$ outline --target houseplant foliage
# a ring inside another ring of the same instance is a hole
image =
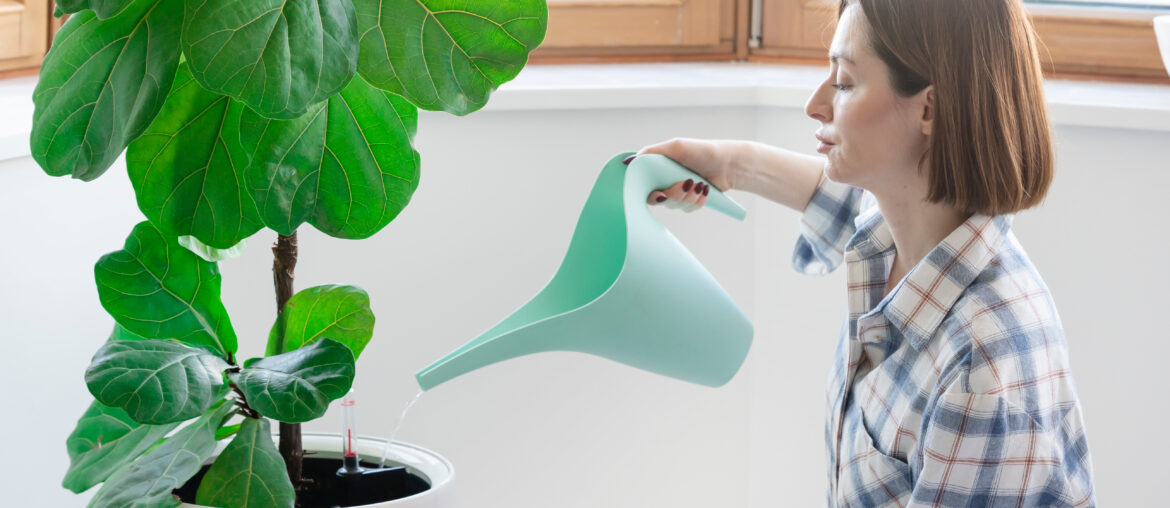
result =
[[[90,506],[177,506],[172,490],[189,480],[214,453],[217,441],[231,439],[198,485],[197,503],[221,507],[294,506],[301,484],[300,423],[317,418],[353,384],[355,361],[373,335],[374,318],[367,293],[354,286],[320,286],[293,293],[297,228],[306,223],[335,238],[368,238],[389,224],[407,205],[419,182],[421,156],[413,147],[419,108],[464,116],[483,107],[493,90],[517,75],[544,37],[548,11],[542,0],[58,0],[57,12],[70,14],[45,59],[35,94],[31,154],[47,174],[92,180],[102,175],[123,152],[139,208],[147,219],[133,228],[120,250],[105,255],[94,266],[100,302],[117,323],[84,375],[94,400],[66,442],[71,464],[63,484],[77,493],[101,484]],[[219,261],[238,251],[246,239],[265,227],[277,233],[273,269],[278,313],[262,358],[237,361],[238,339],[220,295]],[[280,447],[271,440],[270,419],[280,423]]]

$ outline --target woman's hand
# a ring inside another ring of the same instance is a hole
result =
[[[637,156],[651,153],[663,155],[703,177],[721,191],[732,189],[735,184],[734,165],[734,155],[737,141],[728,140],[705,140],[686,138],[674,138],[664,142],[644,147],[636,154],[623,161],[627,164]],[[647,202],[652,205],[663,204],[669,208],[680,209],[689,213],[704,207],[709,190],[708,185],[689,179],[675,183],[670,187],[653,191],[648,197]]]

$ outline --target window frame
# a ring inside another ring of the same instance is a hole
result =
[[[1151,21],[1157,15],[1170,14],[1170,10],[1027,3],[1025,7],[1031,17],[1040,42],[1042,66],[1047,77],[1170,84],[1170,77],[1163,65]],[[816,63],[828,62],[826,55],[836,17],[836,0],[763,0],[763,23],[760,48],[753,50],[749,60],[764,62],[789,61]]]
[[[529,55],[530,64],[696,61],[781,62],[827,66],[826,55],[836,17],[836,0],[759,0],[758,19],[752,21],[753,0],[548,0],[550,34],[542,45]],[[1170,84],[1153,31],[1152,19],[1157,15],[1170,14],[1170,9],[1143,9],[1026,3],[1040,39],[1042,66],[1047,77]],[[0,60],[0,78],[37,73],[43,50],[18,59]],[[52,0],[21,0],[28,12],[48,21],[44,47],[63,20],[52,18],[49,10]],[[658,24],[657,40],[643,28]],[[570,33],[556,28],[571,21],[574,28]],[[679,34],[674,41],[663,37],[671,32]],[[660,25],[663,19],[669,20],[665,28]]]
[[[746,58],[746,12],[751,0],[547,0],[549,24],[545,41],[530,54],[530,63],[574,63],[636,61],[729,60]],[[572,29],[559,28],[572,25]]]

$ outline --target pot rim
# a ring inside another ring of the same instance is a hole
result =
[[[409,499],[426,493],[452,481],[455,475],[454,465],[444,456],[424,447],[396,440],[391,444],[387,456],[387,463],[394,463],[405,466],[409,472],[416,474],[425,479],[432,487],[426,491],[403,499]],[[304,449],[314,451],[316,457],[341,459],[341,434],[330,432],[306,432],[301,435]],[[354,442],[354,446],[360,457],[370,462],[380,462],[387,439],[364,435],[358,435]]]
[[[427,490],[413,495],[368,506],[392,506],[398,503],[408,503],[426,496],[438,496],[442,499],[450,496],[451,484],[455,476],[455,470],[452,463],[445,457],[429,449],[406,442],[396,440],[391,443],[387,458],[387,463],[405,466],[407,471],[424,479],[431,486]],[[302,437],[302,445],[305,450],[314,452],[314,456],[320,458],[331,458],[340,460],[342,434],[334,432],[303,432]],[[354,447],[361,458],[371,462],[380,462],[387,439],[363,435],[359,435],[354,441]],[[207,463],[211,463],[221,453],[229,440],[225,439],[218,444],[217,448]],[[180,504],[181,508],[205,508],[200,505],[190,504]],[[278,435],[273,435],[274,440],[278,440]]]

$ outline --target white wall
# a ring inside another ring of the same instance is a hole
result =
[[[464,507],[820,506],[823,502],[823,392],[832,345],[844,314],[843,275],[797,276],[788,265],[798,215],[744,193],[731,193],[750,210],[743,224],[709,211],[686,214],[660,208],[655,212],[697,255],[756,323],[755,343],[744,370],[722,389],[693,386],[580,354],[548,353],[513,360],[465,375],[426,393],[412,409],[397,438],[437,450],[454,461]],[[412,373],[483,331],[535,294],[551,277],[562,258],[581,207],[602,165],[610,156],[675,136],[752,139],[811,152],[814,123],[792,107],[636,108],[602,110],[484,111],[465,117],[423,112],[417,140],[423,164],[421,185],[407,211],[374,238],[362,241],[335,240],[302,228],[296,287],[332,283],[357,284],[369,290],[377,320],[376,336],[359,361],[360,433],[385,436],[417,389]],[[1157,505],[1162,456],[1170,455],[1170,438],[1159,427],[1170,415],[1159,387],[1161,365],[1170,352],[1162,322],[1170,271],[1161,258],[1170,241],[1160,228],[1167,215],[1159,199],[1170,182],[1170,135],[1164,132],[1060,126],[1057,130],[1059,169],[1049,200],[1040,209],[1019,214],[1015,229],[1054,293],[1065,325],[1096,468],[1099,499],[1105,506]],[[0,216],[6,219],[0,251],[0,321],[5,351],[0,357],[1,431],[11,442],[0,476],[7,506],[77,506],[84,502],[58,486],[68,461],[62,443],[90,399],[81,374],[113,324],[97,302],[91,266],[103,253],[118,249],[139,215],[121,162],[92,184],[46,177],[28,158],[0,162]],[[259,354],[275,313],[271,288],[271,231],[254,236],[244,257],[222,263],[225,301],[240,337],[242,357]],[[333,411],[307,430],[334,431],[339,419]]]

